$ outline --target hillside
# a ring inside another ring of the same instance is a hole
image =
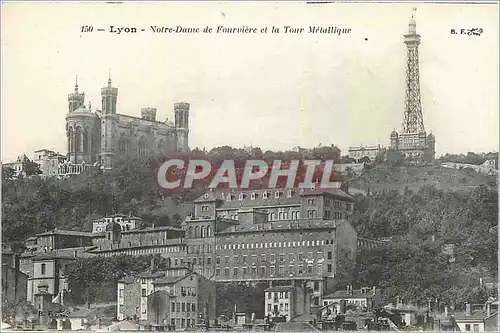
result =
[[[475,171],[465,169],[461,170],[446,168],[439,166],[412,166],[392,167],[385,165],[378,165],[371,168],[365,168],[359,176],[353,178],[349,183],[352,188],[375,192],[383,190],[396,190],[403,191],[404,189],[417,190],[424,186],[433,186],[437,189],[444,190],[468,191],[482,185],[497,186],[497,182],[496,177],[477,173]]]

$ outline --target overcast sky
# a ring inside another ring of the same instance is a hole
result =
[[[386,146],[392,129],[400,130],[403,116],[406,50],[403,40],[413,6],[406,4],[328,4],[282,3],[124,3],[120,4],[90,3],[2,3],[2,161],[12,160],[19,154],[47,147],[66,154],[65,116],[68,111],[67,94],[72,92],[77,74],[80,88],[94,107],[100,108],[100,88],[106,85],[110,68],[114,86],[118,88],[118,113],[140,116],[140,108],[145,106],[158,107],[157,118],[172,119],[173,103],[183,101],[191,103],[190,124],[190,147],[209,148],[224,145],[239,147],[250,145],[277,150],[335,144],[346,153],[350,145],[379,143]],[[498,103],[498,5],[440,5],[418,4],[416,13],[417,29],[423,38],[420,47],[420,76],[423,114],[426,130],[436,135],[436,154],[498,150],[499,126]],[[245,25],[257,28],[268,27],[268,34],[238,35],[216,34],[153,34],[149,25],[200,28],[207,26],[239,27]],[[351,33],[344,35],[306,33],[309,25],[334,26],[351,29]],[[112,25],[145,28],[145,32],[117,35],[95,30]],[[482,36],[450,35],[450,28],[483,28]],[[306,28],[303,34],[283,34],[284,25]],[[93,25],[94,33],[80,33],[81,25]],[[270,34],[273,25],[281,28],[281,34]]]

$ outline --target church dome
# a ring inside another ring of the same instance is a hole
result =
[[[433,140],[435,139],[435,137],[431,132],[428,136],[428,139]]]
[[[390,136],[392,137],[390,138],[397,138],[398,137],[398,133],[394,130],[392,131]]]
[[[106,229],[106,231],[121,232],[121,227],[118,223],[114,222],[110,222],[112,223],[107,224]]]

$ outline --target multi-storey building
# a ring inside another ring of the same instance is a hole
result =
[[[93,221],[92,233],[98,233],[106,231],[106,227],[109,223],[114,222],[118,223],[121,227],[122,231],[128,231],[136,229],[138,225],[142,220],[141,218],[133,216],[129,216],[122,214],[116,214],[104,217],[97,219]]]
[[[277,286],[275,287],[267,288],[265,291],[265,316],[268,318],[284,317],[286,321],[290,321],[295,315],[295,288],[291,286]]]
[[[104,168],[112,168],[114,158],[121,155],[136,154],[140,155],[163,154],[174,151],[188,151],[189,117],[189,104],[184,102],[174,104],[174,123],[169,121],[161,122],[156,119],[157,108],[146,107],[141,109],[141,118],[117,113],[117,101],[118,89],[112,86],[111,78],[109,78],[107,86],[101,89],[102,105],[101,110],[92,111],[90,103],[87,109],[85,105],[85,94],[79,91],[78,83],[75,84],[74,92],[68,95],[69,112],[66,117],[66,125],[68,156],[68,161],[74,164],[91,164],[98,163]]]
[[[380,144],[378,145],[367,145],[353,146],[349,147],[348,152],[348,154],[349,158],[353,159],[357,162],[360,162],[363,158],[367,158],[371,161],[375,160],[375,159],[379,153],[383,150],[383,148]]]
[[[68,285],[64,275],[64,267],[77,258],[91,256],[85,251],[90,248],[80,247],[76,248],[58,249],[57,251],[53,251],[42,253],[38,253],[34,255],[30,254],[23,255],[22,259],[25,263],[21,265],[21,270],[28,276],[27,283],[27,298],[28,302],[34,303],[36,293],[42,285],[45,294],[50,294],[54,299],[59,296],[58,302],[64,303],[64,294],[68,289]]]
[[[192,327],[215,319],[215,284],[206,278],[184,267],[170,268],[162,271],[143,273],[133,277],[127,277],[118,282],[118,319],[135,319],[144,324],[166,326],[183,329]]]
[[[167,259],[170,268],[190,267],[193,271],[213,281],[224,283],[229,282],[264,283],[270,287],[287,285],[294,287],[294,315],[301,315],[321,306],[324,294],[333,289],[336,274],[344,269],[346,264],[354,260],[358,245],[368,247],[373,245],[370,240],[364,239],[358,241],[356,233],[349,222],[353,209],[353,199],[339,188],[326,190],[318,189],[268,189],[243,191],[221,190],[209,191],[194,201],[194,214],[186,218],[181,228],[164,227],[128,230],[114,220],[107,223],[104,232],[82,234],[83,247],[90,239],[93,247],[85,249],[87,255],[112,256],[123,254],[132,255],[159,255]],[[38,251],[50,246],[51,242],[43,240],[53,233],[39,235],[41,240],[36,239]],[[145,299],[137,304],[140,313],[146,304]],[[52,249],[61,248],[53,245]],[[72,240],[68,246],[75,244]]]

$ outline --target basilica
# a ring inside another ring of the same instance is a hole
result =
[[[105,169],[112,168],[116,157],[127,155],[137,155],[146,156],[156,154],[165,154],[175,151],[188,151],[189,117],[190,104],[184,102],[174,103],[174,122],[165,121],[163,122],[156,119],[157,108],[146,107],[141,109],[141,116],[139,117],[117,113],[117,103],[118,89],[112,86],[111,78],[109,78],[107,86],[101,89],[101,110],[92,110],[90,105],[85,107],[85,94],[79,91],[78,83],[75,84],[74,92],[68,95],[69,112],[66,117],[66,125],[68,161],[73,164],[98,164]]]

